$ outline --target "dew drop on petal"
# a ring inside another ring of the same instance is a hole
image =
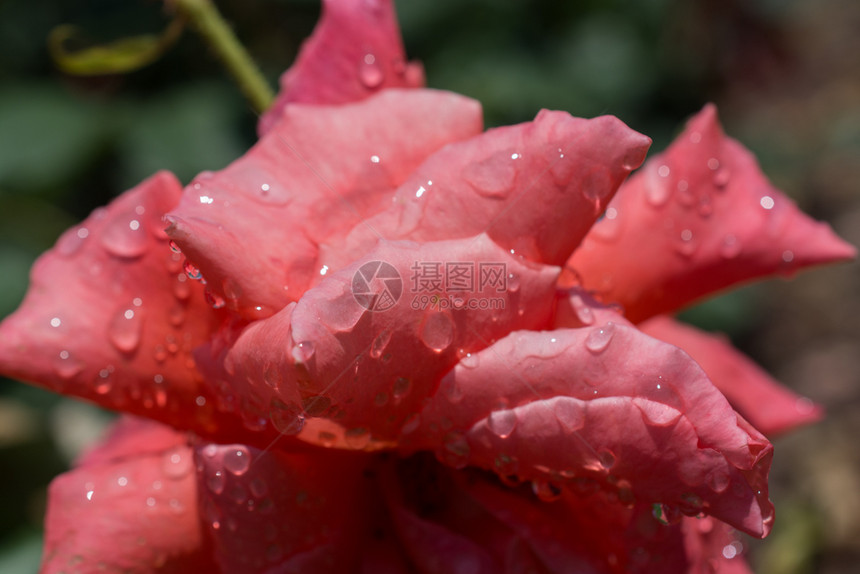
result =
[[[534,493],[540,500],[548,502],[558,500],[562,494],[562,490],[560,486],[550,481],[538,480],[534,480],[532,483],[532,489]]]
[[[614,453],[610,450],[606,448],[600,448],[597,452],[599,462],[604,469],[609,470],[615,465],[616,461],[616,457]]]
[[[409,378],[403,377],[398,377],[395,381],[392,390],[392,396],[397,400],[403,399],[407,395],[408,395],[411,389],[411,382]]]
[[[392,334],[392,330],[383,330],[373,341],[369,352],[371,357],[375,359],[380,358],[391,339]]]
[[[514,430],[518,421],[516,411],[509,409],[504,409],[491,412],[487,419],[487,425],[491,432],[503,439],[509,437]]]
[[[238,447],[228,450],[224,455],[223,463],[225,469],[235,475],[240,476],[247,472],[251,462],[251,455],[247,448],[243,447]]]
[[[108,327],[108,338],[112,345],[120,351],[126,353],[130,353],[136,350],[140,343],[142,329],[144,318],[144,311],[139,308],[121,308],[113,317]]]
[[[162,468],[165,475],[171,478],[176,479],[182,478],[191,472],[193,464],[193,457],[189,454],[185,452],[180,448],[175,448],[166,452],[163,457],[162,464]]]
[[[57,354],[53,360],[53,365],[55,373],[62,379],[68,381],[83,370],[83,363],[74,358],[68,350],[62,350]]]
[[[362,450],[370,443],[371,435],[369,430],[364,427],[358,427],[347,430],[344,434],[344,439],[348,447],[357,450]]]
[[[669,505],[658,503],[652,504],[652,516],[660,523],[664,525],[669,525],[678,524],[682,519],[682,515],[678,509]]]
[[[275,397],[270,402],[270,407],[269,411],[270,419],[273,425],[281,434],[291,436],[300,433],[304,425],[305,419],[303,409],[297,405],[287,403],[279,398]]]
[[[442,352],[450,346],[454,337],[455,326],[449,313],[443,311],[439,312],[433,311],[426,315],[419,329],[419,337],[426,346],[436,352]]]
[[[719,250],[722,257],[726,259],[733,259],[739,255],[742,249],[741,243],[735,235],[731,234],[726,234],[721,242]]]
[[[602,327],[592,329],[586,338],[585,343],[586,349],[594,354],[598,354],[604,351],[610,343],[614,334],[614,325],[612,322],[608,322]]]
[[[706,480],[707,485],[715,492],[719,494],[725,491],[729,486],[731,479],[729,473],[723,470],[718,468],[713,470],[707,475]]]
[[[292,350],[292,358],[298,363],[306,363],[310,361],[314,354],[314,344],[310,341],[304,341],[295,345]]]
[[[466,368],[471,369],[478,368],[480,361],[479,357],[477,353],[466,353],[460,358],[460,362],[459,364]]]
[[[588,326],[592,325],[595,319],[593,311],[584,301],[579,294],[573,294],[570,299],[571,305],[578,319],[583,325]]]
[[[373,54],[366,54],[359,66],[358,72],[361,83],[368,89],[374,89],[380,86],[384,80],[384,72]]]
[[[576,431],[584,427],[586,418],[585,405],[582,401],[572,398],[562,397],[556,399],[553,406],[553,413],[560,424],[563,428],[570,432]]]
[[[452,432],[446,435],[443,442],[443,447],[439,455],[439,459],[444,463],[456,469],[460,469],[465,468],[468,464],[471,452],[470,447],[465,437],[461,434]]]
[[[100,241],[104,249],[109,253],[118,257],[131,259],[139,257],[145,253],[148,245],[148,237],[145,230],[138,220],[134,219],[129,220],[120,217],[110,221],[102,231]]]

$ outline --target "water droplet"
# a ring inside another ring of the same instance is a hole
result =
[[[385,329],[372,342],[370,350],[370,356],[375,359],[378,359],[382,354],[390,341],[393,331]]]
[[[542,501],[550,502],[560,499],[563,491],[561,487],[553,482],[540,480],[534,480],[532,483],[532,489],[535,495]]]
[[[393,397],[397,400],[401,400],[407,395],[408,395],[411,389],[411,382],[409,378],[402,377],[398,377],[395,381],[393,386],[392,393]]]
[[[197,267],[193,265],[190,261],[186,259],[183,267],[187,277],[193,280],[198,280],[198,281],[202,279],[202,274]]]
[[[177,447],[166,452],[163,457],[162,468],[166,476],[174,479],[178,479],[183,477],[191,472],[193,464],[193,457],[181,448]]]
[[[461,434],[452,432],[446,435],[443,442],[443,448],[438,457],[440,461],[456,469],[460,469],[465,468],[468,464],[470,453],[470,447],[465,437]]]
[[[794,258],[794,253],[790,250],[785,250],[782,254],[782,261],[786,263],[788,263],[792,262]]]
[[[731,178],[731,174],[728,170],[724,168],[719,168],[715,173],[713,179],[713,183],[715,187],[721,190],[725,188],[728,184]]]
[[[455,376],[445,377],[442,383],[442,391],[449,401],[456,404],[462,400],[464,395],[463,391]]]
[[[657,172],[658,175],[663,178],[667,178],[670,174],[671,171],[669,166],[664,164],[658,167]]]
[[[387,393],[383,392],[379,392],[375,397],[374,402],[376,406],[384,406],[389,402],[389,397]]]
[[[251,462],[251,456],[247,448],[243,447],[238,447],[228,450],[224,455],[223,462],[225,469],[235,475],[240,476],[247,472]]]
[[[258,498],[262,497],[266,495],[268,491],[268,487],[265,481],[258,477],[250,481],[249,487],[250,491],[253,496]]]
[[[640,410],[646,423],[652,426],[663,427],[675,425],[682,415],[681,411],[673,407],[653,400],[649,400],[634,398],[634,403]]]
[[[694,493],[686,493],[681,495],[681,500],[679,506],[679,510],[684,514],[690,516],[694,516],[700,513],[703,507],[703,502],[701,497]]]
[[[652,516],[660,523],[664,525],[672,525],[680,523],[682,519],[682,515],[678,509],[669,505],[658,503],[652,504]]]
[[[304,341],[295,345],[292,350],[292,356],[296,363],[307,363],[314,357],[314,344],[310,341]]]
[[[614,333],[614,325],[612,322],[608,322],[602,327],[592,329],[585,340],[585,345],[588,350],[594,354],[598,354],[604,351],[610,343]]]
[[[281,434],[291,436],[300,433],[304,425],[305,419],[303,409],[297,405],[287,403],[276,397],[271,400],[270,404],[269,413],[270,419],[273,425]]]
[[[204,292],[204,297],[207,303],[214,309],[220,309],[224,307],[226,303],[224,299],[221,296],[207,288]]]
[[[599,461],[601,465],[604,469],[609,470],[616,464],[616,457],[614,453],[610,450],[606,448],[600,448],[597,452]]]
[[[366,54],[363,59],[359,67],[359,79],[364,86],[369,89],[374,89],[380,86],[384,80],[384,73],[381,67],[377,62],[374,54]]]
[[[222,493],[224,489],[225,485],[225,476],[221,470],[218,470],[211,474],[207,478],[207,486],[213,493],[217,495]]]
[[[140,308],[121,308],[114,316],[108,327],[108,338],[115,348],[124,353],[130,353],[136,350],[140,342],[144,318],[144,311]]]
[[[649,170],[646,174],[646,184],[644,192],[646,201],[653,207],[658,208],[666,204],[671,196],[671,189],[667,183],[662,179],[654,176],[655,170]]]
[[[84,365],[72,356],[70,352],[66,350],[62,350],[57,354],[53,360],[53,366],[55,371],[59,377],[65,380],[69,380],[81,372]]]
[[[507,290],[512,293],[519,291],[520,285],[520,278],[518,274],[514,273],[509,273],[507,279]]]
[[[177,275],[177,279],[173,286],[173,293],[175,297],[181,301],[187,300],[191,294],[191,286],[186,275],[184,273]]]
[[[480,361],[479,357],[477,353],[466,353],[460,358],[460,362],[459,364],[466,368],[471,369],[478,368]]]
[[[707,475],[706,480],[707,485],[716,493],[722,493],[727,489],[731,481],[730,475],[724,470],[718,468],[713,470]]]
[[[692,230],[688,229],[683,229],[679,235],[679,240],[676,244],[676,251],[683,256],[688,257],[692,256],[696,251],[698,244],[694,237]]]
[[[353,449],[358,450],[364,449],[370,443],[371,435],[369,429],[362,427],[358,427],[347,430],[344,435],[344,439],[347,445],[348,446]]]
[[[172,240],[170,240],[168,244],[171,252],[172,252],[176,254],[181,254],[181,250],[179,246]]]
[[[621,229],[621,223],[618,210],[613,207],[609,207],[606,211],[604,215],[592,228],[593,236],[597,239],[607,243],[612,242],[618,237]]]
[[[419,329],[419,337],[426,346],[436,352],[442,352],[450,346],[454,337],[455,326],[449,313],[444,311],[437,312],[431,311],[426,315]]]
[[[595,317],[592,309],[587,305],[579,294],[575,294],[570,297],[571,305],[579,321],[585,326],[589,326],[594,323]]]
[[[726,259],[733,259],[739,255],[742,249],[742,245],[736,236],[728,233],[723,239],[720,245],[720,255]]]
[[[509,437],[514,430],[518,421],[516,411],[509,409],[505,409],[491,412],[487,419],[487,426],[493,433],[503,439]]]
[[[564,397],[556,398],[553,408],[553,412],[556,418],[563,428],[570,432],[576,431],[584,427],[586,416],[586,407],[584,402],[576,399]]]
[[[100,241],[105,250],[115,256],[122,258],[136,258],[144,254],[148,245],[148,237],[144,228],[137,219],[127,219],[123,217],[117,217],[107,223],[100,236]]]
[[[708,159],[707,164],[708,168],[713,171],[717,171],[720,167],[720,163],[718,159],[714,157]]]
[[[501,151],[481,161],[468,164],[462,171],[462,178],[474,188],[477,193],[488,198],[502,198],[508,195],[513,186],[517,171],[510,152]]]
[[[761,207],[767,210],[773,209],[775,202],[772,197],[766,195],[760,199],[760,203]]]
[[[85,227],[73,227],[62,234],[57,243],[55,248],[58,254],[68,257],[77,252],[83,245],[85,240],[89,235],[89,230]]]

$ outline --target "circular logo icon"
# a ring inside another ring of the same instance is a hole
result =
[[[393,307],[402,295],[403,287],[402,279],[397,269],[393,266],[383,261],[372,261],[362,265],[353,276],[352,287],[352,292],[355,299],[360,305],[371,311],[385,311]]]

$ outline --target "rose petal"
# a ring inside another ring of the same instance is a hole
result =
[[[30,291],[19,309],[0,325],[0,368],[6,375],[38,383],[60,393],[84,398],[105,407],[156,419],[178,428],[191,429],[202,434],[229,433],[242,426],[214,410],[212,396],[203,386],[190,351],[209,337],[224,316],[206,305],[201,285],[187,278],[180,255],[171,251],[160,218],[178,202],[181,188],[174,176],[163,171],[115,199],[107,208],[97,209],[87,220],[66,232],[32,267]]]
[[[575,118],[566,113],[543,110],[533,122],[494,129],[469,140],[443,148],[428,159],[401,185],[388,209],[359,226],[343,241],[334,244],[322,258],[336,267],[362,256],[379,238],[430,241],[467,237],[486,232],[498,245],[538,262],[561,265],[583,238],[624,178],[643,161],[651,139],[631,130],[615,117],[605,116],[589,120]]]
[[[218,300],[249,318],[267,317],[300,297],[324,266],[318,259],[319,243],[336,240],[365,218],[383,209],[392,192],[425,157],[443,145],[481,132],[480,107],[474,101],[453,94],[424,90],[388,90],[359,103],[336,107],[300,105],[289,106],[278,126],[241,158],[220,172],[200,174],[186,189],[179,206],[166,218],[170,223],[168,233],[197,266]]]
[[[296,62],[280,77],[281,90],[276,100],[259,121],[258,131],[261,136],[271,130],[280,119],[287,104],[293,102],[317,104],[340,104],[361,100],[384,88],[399,87],[420,87],[424,85],[423,69],[419,63],[406,63],[404,51],[392,0],[324,0],[320,21],[312,35],[303,45]]]
[[[820,420],[824,413],[821,407],[783,387],[759,367],[731,346],[726,338],[703,332],[665,316],[659,316],[650,319],[639,326],[642,331],[651,336],[677,346],[687,352],[705,371],[711,380],[726,397],[735,409],[755,427],[768,436],[782,434],[799,426]]]
[[[472,368],[460,364],[444,378],[439,391],[422,411],[414,432],[405,434],[401,443],[412,449],[434,449],[439,459],[457,468],[474,465],[535,482],[536,489],[552,492],[556,484],[594,483],[622,499],[668,504],[692,515],[703,511],[753,535],[766,536],[772,522],[773,508],[767,497],[767,478],[773,446],[735,412],[688,355],[674,347],[646,336],[619,318],[619,322],[580,329],[514,333],[476,355]]]
[[[329,427],[311,425],[299,437],[314,443],[358,449],[386,446],[400,434],[401,427],[436,386],[443,375],[461,358],[468,363],[471,354],[517,328],[539,328],[545,326],[551,317],[558,268],[538,265],[516,258],[483,235],[470,239],[419,244],[407,242],[381,242],[378,248],[354,264],[327,277],[320,285],[308,291],[296,306],[291,305],[273,317],[253,323],[241,334],[226,358],[224,368],[234,393],[271,405],[273,423],[287,434],[297,434],[307,418],[324,417]],[[471,284],[462,290],[448,280],[447,264],[456,264],[471,274]],[[435,271],[440,273],[439,285],[423,284]],[[201,353],[201,364],[210,361]]]
[[[160,572],[207,572],[215,568],[197,514],[197,492],[191,451],[180,434],[173,432],[172,445],[160,452],[147,444],[149,438],[163,446],[168,430],[157,423],[121,420],[105,444],[85,458],[81,466],[54,479],[50,485],[42,572],[77,571],[95,572],[106,571],[141,573]]]
[[[196,449],[203,519],[213,539],[216,560],[223,572],[261,573],[266,572],[304,573],[347,572],[355,564],[366,533],[361,522],[366,514],[364,490],[369,487],[363,473],[368,461],[351,453],[318,450],[312,454],[287,453],[276,450],[262,451],[242,445],[217,445],[210,443]]]
[[[654,510],[648,505],[637,504],[625,506],[603,492],[582,493],[563,492],[557,501],[546,502],[525,494],[523,490],[502,489],[486,480],[459,480],[462,490],[522,537],[552,572],[578,572],[645,573],[662,574],[668,572],[748,572],[740,554],[728,560],[723,553],[725,545],[739,545],[729,526],[710,517],[700,518],[683,517],[668,525],[656,520]]]
[[[689,122],[686,129],[665,152],[653,158],[623,186],[607,210],[606,217],[595,226],[568,263],[582,277],[584,287],[600,292],[604,300],[621,303],[629,320],[637,322],[657,314],[673,311],[713,292],[743,281],[777,274],[788,275],[806,267],[853,258],[857,251],[834,235],[826,224],[815,222],[798,210],[795,204],[766,180],[752,154],[736,141],[724,135],[717,119],[715,106],[709,105]]]

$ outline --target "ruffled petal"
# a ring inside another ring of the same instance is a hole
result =
[[[604,300],[622,304],[628,318],[636,323],[654,315],[674,311],[706,295],[743,281],[774,275],[789,275],[806,267],[854,258],[856,249],[839,239],[826,224],[815,222],[799,211],[792,201],[768,182],[752,154],[736,141],[723,135],[713,104],[708,106],[690,121],[685,130],[665,152],[653,158],[623,186],[606,211],[606,217],[596,224],[569,262],[586,288],[600,293]]]
[[[461,358],[467,362],[473,353],[515,329],[543,328],[550,320],[559,268],[529,263],[498,247],[485,235],[467,239],[419,244],[408,242],[381,242],[378,248],[357,262],[329,276],[320,285],[308,291],[301,300],[268,319],[255,322],[241,333],[223,363],[224,376],[237,396],[253,397],[255,402],[271,405],[272,422],[281,431],[321,445],[361,449],[388,446],[446,373]],[[214,364],[212,377],[218,377],[219,356],[202,350],[199,359],[203,365]]]
[[[458,481],[463,492],[510,528],[528,544],[551,573],[577,572],[588,573],[662,574],[667,572],[697,574],[708,572],[745,574],[748,570],[741,554],[742,546],[728,525],[712,518],[679,517],[668,525],[649,504],[625,504],[604,492],[562,492],[556,501],[548,502],[540,500],[527,491],[502,488],[488,481],[471,478]]]
[[[727,338],[706,333],[665,316],[658,316],[640,324],[639,328],[647,334],[683,349],[700,365],[714,384],[726,397],[735,409],[760,431],[769,436],[785,433],[799,426],[820,420],[823,415],[823,409],[808,399],[800,396],[782,386],[759,367],[732,346]]]
[[[182,267],[182,258],[171,250],[160,218],[179,201],[181,187],[173,175],[163,171],[117,198],[107,208],[97,209],[87,220],[63,234],[54,247],[38,260],[31,271],[31,286],[21,307],[0,325],[0,371],[9,376],[35,382],[57,392],[90,400],[105,407],[160,420],[177,428],[192,429],[202,434],[229,433],[238,425],[214,411],[212,396],[204,387],[190,352],[214,331],[224,316],[206,305],[201,286],[188,279]]]
[[[698,366],[680,349],[645,336],[618,316],[618,321],[588,328],[514,333],[474,356],[470,364],[460,364],[443,379],[439,390],[400,442],[410,449],[433,449],[439,459],[456,468],[473,465],[534,482],[536,492],[553,495],[562,484],[593,483],[622,500],[664,504],[688,514],[704,512],[758,537],[769,533],[774,510],[767,496],[767,477],[772,456],[772,444],[736,414]]]
[[[317,104],[342,104],[363,99],[385,88],[400,87],[420,87],[424,85],[424,73],[420,63],[407,63],[392,0],[324,0],[321,18],[311,37],[304,42],[296,62],[280,77],[281,90],[275,102],[259,120],[258,131],[261,136],[269,131],[280,121],[284,109],[290,102]]]
[[[167,232],[204,276],[214,301],[253,319],[269,316],[300,297],[324,266],[318,259],[319,243],[336,240],[370,215],[382,210],[390,199],[390,194],[423,159],[444,145],[479,133],[483,127],[478,103],[458,95],[427,90],[387,90],[367,100],[343,106],[291,105],[277,126],[241,158],[220,172],[200,174],[185,190],[179,206],[166,219],[171,223]]]
[[[369,460],[351,453],[318,450],[311,454],[285,453],[276,449],[263,451],[242,445],[218,445],[210,443],[195,449],[203,519],[213,540],[216,560],[223,572],[261,573],[274,572],[305,574],[354,571],[366,532],[362,524],[367,511],[365,504],[368,479],[364,474]]]
[[[543,110],[533,122],[493,129],[466,141],[445,147],[430,157],[401,185],[387,210],[357,226],[344,241],[332,245],[322,257],[323,261],[336,268],[360,257],[376,244],[377,238],[431,241],[466,237],[485,232],[499,245],[531,260],[556,265],[563,264],[591,227],[621,183],[643,161],[651,140],[629,128],[615,117],[605,116],[589,120],[573,117],[566,113]]]
[[[208,543],[198,518],[197,492],[192,451],[186,444],[183,436],[155,423],[125,418],[121,420],[105,443],[87,456],[78,467],[58,477],[50,484],[42,572],[50,573],[63,571],[153,573],[209,572],[214,568]]]

